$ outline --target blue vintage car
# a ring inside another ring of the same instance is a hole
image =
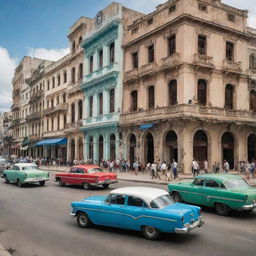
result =
[[[93,224],[142,231],[144,236],[148,239],[154,240],[158,238],[161,232],[170,233],[186,233],[197,227],[201,227],[204,222],[200,215],[200,208],[196,206],[193,206],[180,203],[175,203],[170,196],[167,191],[155,188],[141,187],[127,187],[115,189],[107,196],[93,196],[85,198],[78,202],[72,202],[71,204],[72,210],[71,215],[77,218],[77,224],[79,227],[86,228]]]

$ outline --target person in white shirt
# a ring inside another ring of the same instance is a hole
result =
[[[178,174],[177,170],[178,166],[178,163],[174,160],[176,159],[173,159],[172,166],[173,175],[174,179],[176,179],[178,175],[176,174]]]
[[[194,177],[199,174],[199,165],[195,159],[193,159],[192,164],[193,175]]]
[[[165,176],[166,175],[167,167],[166,162],[164,161],[161,166],[161,170],[163,175]]]
[[[230,169],[229,164],[225,159],[224,161],[224,166],[223,164],[224,172],[227,173],[228,173],[229,169]]]
[[[151,175],[152,179],[155,178],[157,178],[157,165],[154,161],[151,165]]]

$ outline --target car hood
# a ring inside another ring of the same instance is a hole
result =
[[[70,203],[72,204],[71,205],[74,209],[74,207],[78,207],[86,204],[101,205],[105,200],[108,197],[106,196],[92,196],[85,198],[80,201]]]

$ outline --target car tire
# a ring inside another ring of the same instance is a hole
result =
[[[149,226],[143,226],[142,228],[142,232],[145,238],[150,240],[154,240],[158,239],[160,235],[160,231],[157,229],[153,227]]]
[[[40,181],[39,184],[40,186],[44,186],[45,185],[45,181]]]
[[[230,209],[227,205],[220,203],[216,203],[215,206],[216,211],[218,215],[225,216],[227,216],[229,214],[230,210]]]
[[[83,183],[83,187],[85,190],[89,190],[90,186],[89,183],[85,183],[87,182]]]
[[[23,185],[19,179],[18,178],[17,183],[18,187],[22,187],[22,185]]]
[[[106,189],[108,189],[109,185],[110,184],[103,184],[103,188]]]
[[[172,197],[174,201],[175,202],[182,202],[183,201],[181,197],[179,192],[174,192],[172,193]]]
[[[59,186],[64,187],[65,185],[65,183],[61,180],[63,179],[60,179],[58,180]]]
[[[6,185],[7,183],[8,185],[9,181],[6,175],[4,177]]]
[[[77,219],[77,225],[82,228],[86,228],[90,227],[92,223],[91,222],[91,221],[86,213],[82,212],[80,212],[79,214],[78,212]]]

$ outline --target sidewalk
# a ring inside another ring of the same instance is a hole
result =
[[[0,256],[10,256],[11,254],[5,249],[4,248],[1,244],[1,241],[0,243]]]
[[[178,178],[167,182],[164,176],[160,174],[161,178],[161,180],[157,179],[156,178],[152,179],[150,173],[147,171],[143,172],[139,172],[139,174],[135,176],[135,172],[132,170],[126,173],[124,172],[117,172],[118,178],[118,180],[147,183],[156,184],[166,185],[170,183],[184,182],[188,182],[192,181],[193,177],[191,173],[191,175],[179,174]],[[50,167],[44,166],[40,166],[40,169],[52,171],[61,172],[67,172],[70,170],[70,166],[48,166]],[[249,179],[249,184],[253,186],[256,186],[256,179]],[[231,174],[237,174],[237,172],[233,171],[232,171],[228,173]],[[108,169],[105,170],[108,171]]]

